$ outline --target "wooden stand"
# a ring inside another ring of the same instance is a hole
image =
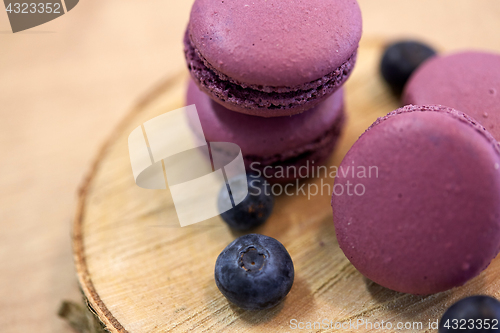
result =
[[[214,265],[219,252],[239,235],[232,233],[218,217],[183,229],[179,226],[169,190],[144,190],[134,183],[128,153],[127,139],[130,132],[146,120],[183,106],[188,73],[183,71],[177,78],[161,85],[141,102],[122,123],[99,153],[91,171],[80,191],[79,207],[74,224],[73,235],[74,253],[79,281],[90,306],[111,332],[184,332],[188,331],[261,332],[292,331],[295,325],[318,322],[315,328],[303,330],[308,332],[355,331],[351,328],[338,329],[334,322],[365,321],[356,332],[380,331],[366,323],[391,323],[395,332],[398,322],[414,325],[408,332],[430,332],[429,323],[439,320],[445,309],[458,299],[474,294],[500,295],[500,259],[494,260],[488,269],[463,287],[435,295],[420,297],[394,292],[367,280],[348,262],[337,244],[328,193],[309,198],[302,195],[278,198],[273,214],[267,223],[255,231],[278,239],[288,250],[294,262],[296,278],[291,292],[280,306],[268,311],[244,311],[229,304],[216,287],[213,275]],[[348,121],[341,140],[329,163],[337,166],[347,151],[360,135],[373,121],[398,107],[398,102],[391,94],[377,73],[384,41],[364,39],[359,51],[358,63],[346,86],[346,106]],[[320,184],[316,179],[305,184]],[[412,322],[422,322],[422,327],[417,326]]]

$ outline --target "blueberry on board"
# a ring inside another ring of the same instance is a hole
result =
[[[444,314],[439,324],[439,333],[452,332],[465,332],[469,333],[490,332],[500,332],[500,302],[494,298],[487,296],[472,296],[459,301],[450,307]]]
[[[248,195],[243,201],[231,209],[221,214],[222,219],[232,228],[239,231],[246,231],[254,228],[262,224],[267,220],[271,213],[274,205],[274,197],[270,191],[269,184],[265,179],[251,175],[247,176],[243,174],[230,179],[233,184],[239,183],[242,186],[248,186]],[[218,203],[227,202],[229,195],[227,188],[223,187],[219,193]],[[219,211],[223,210],[219,206]]]
[[[250,310],[258,310],[271,308],[280,303],[290,291],[294,280],[294,269],[292,260],[288,252],[280,242],[273,238],[258,234],[249,234],[237,238],[222,251],[217,259],[215,267],[215,281],[218,288],[229,301],[243,309]]]
[[[401,41],[390,45],[386,49],[382,58],[381,65],[381,72],[384,79],[391,87],[395,93],[400,94],[411,75],[421,64],[429,58],[435,55],[437,53],[432,48],[422,43],[415,41]]]

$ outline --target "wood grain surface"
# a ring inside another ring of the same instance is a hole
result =
[[[162,78],[170,79],[184,67],[181,41],[192,1],[152,1],[114,0],[98,1],[86,0],[81,2],[69,14],[39,27],[17,34],[11,34],[6,13],[0,9],[0,150],[3,158],[0,167],[0,287],[0,332],[37,332],[41,333],[68,332],[70,328],[55,315],[63,298],[79,300],[79,292],[71,257],[70,222],[74,207],[74,197],[82,176],[87,172],[96,152],[110,132],[142,93]],[[472,1],[468,0],[359,0],[363,15],[364,39],[384,41],[409,36],[424,39],[445,52],[466,48],[476,48],[500,51],[500,2],[493,0]],[[360,110],[358,114],[369,123],[375,115],[365,114]]]
[[[143,93],[166,77],[174,76],[184,64],[182,49],[179,45],[191,5],[189,0],[175,1],[150,0],[147,5],[135,0],[82,0],[70,13],[39,27],[12,35],[2,1],[0,6],[0,151],[2,158],[0,167],[0,333],[32,332],[43,333],[75,332],[56,315],[63,298],[81,302],[81,295],[76,277],[71,247],[71,227],[76,205],[77,190],[96,153],[111,132]]]
[[[422,328],[414,327],[410,331],[420,332],[429,331],[429,323],[438,320],[446,308],[455,301],[468,295],[481,294],[500,296],[500,258],[494,261],[487,270],[464,286],[447,292],[421,297],[398,293],[384,288],[364,278],[346,259],[336,241],[330,204],[330,190],[315,196],[298,195],[278,197],[271,219],[254,231],[278,239],[288,250],[294,262],[296,276],[293,288],[283,304],[273,309],[262,311],[244,311],[230,304],[217,289],[213,276],[215,260],[222,249],[239,235],[230,231],[219,217],[192,226],[181,228],[178,223],[173,202],[168,190],[145,190],[135,185],[130,168],[127,139],[130,132],[146,120],[183,106],[187,72],[177,79],[170,80],[146,97],[122,124],[98,156],[92,172],[83,188],[74,228],[74,247],[77,270],[83,290],[91,305],[112,332],[167,332],[171,331],[264,332],[290,331],[293,318],[302,323],[329,321],[334,323],[364,320],[372,322],[390,322],[395,328],[398,323],[422,323]],[[346,99],[348,122],[337,149],[328,164],[337,166],[347,151],[363,131],[377,118],[396,108],[399,102],[388,92],[378,74],[378,63],[385,43],[384,39],[366,37],[361,44],[356,70],[346,86]],[[335,327],[323,330],[319,326],[308,331],[334,331]],[[318,178],[305,183],[321,186]],[[378,331],[361,327],[360,332]],[[322,179],[331,184],[333,179]]]

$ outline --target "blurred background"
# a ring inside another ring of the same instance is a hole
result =
[[[0,166],[0,332],[71,332],[70,327],[56,315],[62,299],[81,300],[73,265],[70,233],[78,188],[100,146],[118,123],[142,95],[161,81],[185,70],[182,40],[192,1],[82,0],[72,11],[53,21],[26,31],[12,34],[4,6],[0,11],[0,152],[3,160]],[[363,43],[382,39],[388,42],[401,38],[418,38],[442,51],[473,49],[500,51],[500,2],[496,0],[473,1],[469,0],[359,0],[364,20]]]

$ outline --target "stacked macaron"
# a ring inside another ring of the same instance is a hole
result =
[[[186,58],[192,79],[188,89],[187,105],[196,104],[206,140],[231,142],[240,146],[247,166],[262,173],[272,181],[288,182],[296,178],[297,172],[277,174],[276,167],[311,167],[313,163],[322,163],[333,151],[344,121],[343,84],[352,72],[356,59],[358,45],[361,35],[361,14],[357,2],[352,0],[312,0],[305,2],[278,0],[229,1],[195,0],[184,40]]]

